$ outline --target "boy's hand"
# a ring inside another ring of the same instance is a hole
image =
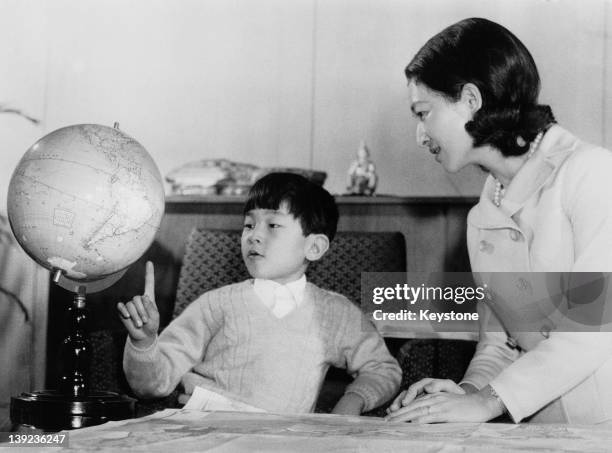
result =
[[[126,328],[134,346],[145,349],[151,345],[155,340],[159,327],[159,313],[155,302],[154,285],[154,270],[153,263],[149,261],[146,263],[145,286],[143,296],[136,296],[130,301],[125,304],[120,302],[116,305],[122,322]]]

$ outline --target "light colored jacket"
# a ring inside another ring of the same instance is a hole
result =
[[[491,176],[487,179],[479,202],[470,212],[468,218],[468,245],[472,270],[477,272],[612,272],[612,152],[583,142],[556,124],[545,135],[538,150],[523,166],[509,185],[499,208],[492,203],[495,181]],[[500,396],[515,422],[535,414],[530,421],[545,422],[596,423],[612,420],[612,332],[604,328],[599,332],[558,332],[547,318],[532,313],[521,293],[526,287],[516,273],[516,277],[517,282],[506,282],[506,290],[514,285],[514,296],[479,304],[480,320],[480,338],[476,353],[463,380],[481,388],[489,383]],[[508,327],[515,318],[542,324],[526,332],[514,331]],[[507,344],[509,336],[519,345],[520,351]],[[612,304],[609,290],[605,308],[609,314]],[[604,283],[612,291],[612,284],[607,277]]]

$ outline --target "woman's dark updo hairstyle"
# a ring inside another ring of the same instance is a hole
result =
[[[465,126],[466,130],[473,138],[473,146],[490,144],[507,156],[523,155],[529,148],[529,144],[539,132],[555,122],[551,107],[537,104],[540,87],[540,78],[533,58],[521,41],[507,29],[496,23],[482,18],[470,18],[451,25],[430,39],[418,52],[405,69],[406,78],[422,84],[452,101],[459,100],[463,86],[467,83],[473,83],[481,92],[483,105]]]

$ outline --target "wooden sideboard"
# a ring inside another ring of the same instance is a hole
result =
[[[339,231],[398,231],[403,233],[406,239],[408,271],[469,271],[469,266],[465,240],[467,212],[478,200],[473,197],[405,197],[383,196],[368,197],[338,196],[336,200],[340,210]],[[218,196],[214,197],[180,196],[167,197],[166,212],[157,238],[159,242],[179,263],[184,251],[184,242],[191,229],[197,226],[203,226],[214,229],[242,229],[242,212],[245,199],[241,197]]]
[[[470,271],[466,245],[466,219],[469,209],[477,202],[477,198],[403,197],[384,196],[366,197],[340,196],[336,198],[340,212],[339,231],[400,231],[406,239],[407,271],[438,271],[455,272]],[[110,288],[87,296],[90,330],[108,330],[122,331],[123,327],[118,319],[115,306],[118,301],[126,301],[143,291],[145,261],[150,260],[155,263],[156,298],[160,311],[162,327],[166,325],[171,319],[179,273],[187,237],[194,227],[201,226],[212,229],[241,229],[243,220],[242,212],[245,199],[241,197],[219,196],[210,197],[182,196],[169,196],[166,201],[166,211],[154,243],[141,259],[130,267],[123,278]],[[73,295],[52,283],[50,293],[49,313],[47,385],[51,388],[56,388],[59,370],[58,349],[65,334],[66,310],[72,301]]]

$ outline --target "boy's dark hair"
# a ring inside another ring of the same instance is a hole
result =
[[[465,83],[474,83],[482,94],[483,106],[466,125],[466,130],[474,138],[474,146],[493,145],[506,156],[521,155],[528,151],[530,143],[541,130],[546,129],[555,119],[550,106],[538,104],[540,80],[536,65],[529,51],[517,37],[501,25],[483,18],[469,18],[451,25],[430,39],[417,53],[404,71],[407,78],[422,84],[452,101],[458,101]],[[517,136],[525,140],[517,142]]]
[[[268,174],[257,180],[250,190],[244,209],[244,215],[254,209],[269,209],[276,210],[286,201],[289,212],[300,221],[303,233],[306,236],[312,233],[326,235],[331,242],[334,237],[337,229],[339,213],[334,197],[322,187],[297,174],[276,172]]]

